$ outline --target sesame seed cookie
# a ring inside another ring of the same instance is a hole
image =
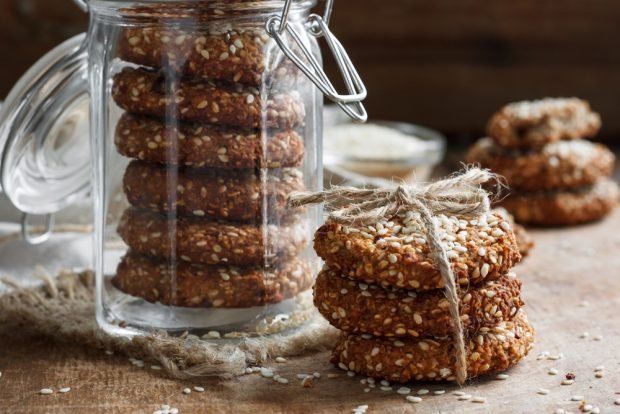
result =
[[[500,146],[510,148],[538,148],[555,141],[562,140],[580,139],[594,136],[600,128],[601,124],[600,116],[592,111],[587,101],[575,98],[546,98],[541,100],[515,102],[505,106],[492,116],[487,126],[487,134]]]
[[[519,224],[514,222],[514,216],[508,212],[505,208],[498,207],[491,210],[495,213],[499,214],[507,220],[510,224],[513,230],[520,254],[524,258],[529,255],[529,253],[535,246],[535,241],[523,226]]]
[[[167,259],[174,253],[174,257],[182,261],[208,264],[261,265],[267,261],[271,262],[289,259],[296,256],[306,247],[309,240],[309,229],[305,222],[277,225],[228,224],[209,221],[197,218],[185,218],[173,219],[161,214],[130,207],[124,213],[118,225],[118,233],[131,249],[138,253]],[[171,244],[170,229],[174,229],[174,240]]]
[[[596,182],[598,178],[611,175],[614,167],[615,157],[613,153],[603,145],[594,143],[584,140],[558,141],[548,144],[537,150],[512,150],[499,147],[490,138],[482,138],[469,150],[466,161],[479,163],[483,168],[488,168],[494,172],[505,177],[511,189],[518,191],[533,191],[557,189],[567,189],[590,185]]]
[[[188,166],[229,169],[266,168],[295,167],[300,165],[304,156],[304,141],[296,131],[269,131],[261,132],[225,129],[200,124],[183,124],[167,125],[160,120],[125,113],[118,122],[115,135],[115,142],[118,152],[124,156],[150,162],[179,164]]]
[[[520,193],[512,195],[502,201],[501,205],[514,215],[516,221],[526,224],[545,226],[555,226],[574,225],[599,220],[611,212],[618,202],[619,194],[618,185],[612,180],[608,178],[601,178],[594,185],[570,191],[558,191],[527,193]]]
[[[118,47],[120,59],[142,66],[172,70],[188,77],[241,83],[256,86],[266,82],[272,87],[291,87],[296,81],[299,71],[291,61],[286,59],[275,42],[262,30],[255,28],[240,31],[232,30],[225,30],[218,33],[205,30],[197,31],[185,30],[161,25],[146,27],[134,27],[124,28],[121,33]],[[264,78],[264,74],[270,74],[269,80]]]
[[[329,268],[351,279],[401,288],[425,290],[443,288],[444,284],[438,267],[431,256],[424,227],[417,212],[409,211],[388,220],[383,220],[371,226],[344,226],[330,220],[315,233],[314,248]],[[484,280],[493,280],[508,272],[521,258],[509,223],[500,216],[489,214],[474,220],[466,220],[441,215],[437,216],[440,231],[457,283],[463,285],[478,283]]]
[[[272,170],[268,173],[249,171],[214,170],[165,166],[138,161],[132,161],[127,167],[123,181],[123,188],[130,205],[162,213],[173,211],[182,216],[190,216],[215,220],[244,221],[255,221],[263,218],[265,208],[269,219],[279,220],[292,211],[286,206],[286,198],[291,191],[303,191],[304,186],[300,171],[293,169]]]
[[[350,335],[343,333],[332,355],[332,361],[342,369],[351,371],[371,377],[402,383],[414,380],[421,381],[455,381],[455,352],[453,341],[449,338],[416,340],[391,338],[377,338],[370,335]],[[512,321],[507,321],[491,328],[483,327],[466,342],[468,378],[500,372],[509,368],[525,357],[532,347],[535,332],[524,314],[521,310]]]
[[[178,262],[173,268],[167,260],[157,260],[145,257],[130,251],[124,257],[118,267],[116,276],[111,280],[114,286],[125,293],[142,298],[150,302],[157,302],[166,305],[189,307],[243,308],[278,303],[310,288],[313,278],[308,264],[300,259],[284,263],[279,269],[267,270],[257,267],[208,266]]]
[[[336,272],[325,269],[317,277],[314,288],[314,304],[320,312],[333,326],[348,333],[363,334],[385,337],[422,337],[450,335],[454,330],[448,302],[443,290],[419,292],[383,288],[377,285],[362,283],[342,277]],[[512,319],[523,304],[520,295],[521,283],[512,273],[493,280],[459,291],[461,319],[466,332],[476,332],[481,326],[492,327],[504,321]]]
[[[183,121],[211,124],[238,128],[255,129],[273,128],[280,129],[291,129],[302,124],[305,116],[305,108],[298,94],[294,91],[289,94],[275,94],[263,102],[260,91],[253,87],[245,87],[240,84],[229,86],[217,85],[213,82],[180,79],[168,72],[163,77],[161,73],[145,69],[125,68],[114,76],[112,91],[113,98],[119,107],[132,113],[158,117],[172,123],[169,117],[174,116]]]

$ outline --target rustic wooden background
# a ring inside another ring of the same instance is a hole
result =
[[[480,134],[489,115],[502,104],[516,99],[572,95],[588,98],[603,117],[605,125],[600,138],[620,142],[620,51],[620,7],[617,0],[497,0],[492,2],[481,0],[360,0],[353,2],[337,1],[333,22],[334,30],[349,50],[370,90],[367,105],[373,118],[414,121],[442,130],[453,138],[470,139]],[[0,8],[0,97],[5,95],[18,76],[40,55],[64,39],[85,29],[87,19],[70,0],[1,0]]]

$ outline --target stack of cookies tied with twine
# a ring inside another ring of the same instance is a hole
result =
[[[314,286],[314,303],[322,315],[342,333],[333,351],[332,361],[342,369],[372,377],[398,382],[438,380],[462,383],[469,378],[504,371],[526,356],[532,345],[535,333],[522,309],[521,283],[511,269],[521,258],[510,224],[504,217],[491,211],[489,206],[495,193],[490,194],[482,188],[492,186],[498,192],[501,186],[495,175],[485,170],[474,168],[426,186],[400,187],[393,189],[362,189],[338,187],[316,194],[293,194],[289,200],[294,206],[324,202],[331,212],[326,222],[315,234],[314,248],[325,263]]]
[[[613,174],[615,158],[612,152],[604,145],[591,142],[585,139],[595,136],[601,126],[600,116],[592,111],[588,102],[575,98],[547,98],[542,100],[517,102],[505,106],[492,116],[487,127],[488,136],[479,140],[468,152],[467,161],[477,163],[505,177],[513,193],[502,201],[501,205],[514,215],[517,222],[542,226],[558,226],[580,224],[600,219],[609,213],[617,203],[619,194],[618,185],[609,177]]]
[[[232,27],[188,27],[168,23],[179,12],[172,4],[171,9],[161,9],[162,23],[153,18],[152,23],[123,28],[119,36],[118,56],[124,67],[113,76],[111,90],[114,102],[124,111],[116,126],[115,143],[118,153],[132,160],[124,171],[123,190],[129,203],[119,223],[118,233],[130,248],[119,264],[113,284],[123,292],[152,302],[188,308],[248,308],[282,302],[311,287],[313,278],[309,263],[300,256],[309,242],[309,226],[302,216],[288,213],[285,197],[292,191],[305,189],[301,169],[304,158],[304,140],[298,131],[304,122],[305,106],[296,90],[301,77],[294,64],[288,60],[269,62],[270,46],[267,34],[257,26]],[[149,8],[149,14],[157,17],[157,8]],[[215,18],[205,14],[199,18]]]

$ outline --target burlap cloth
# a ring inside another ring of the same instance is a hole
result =
[[[308,323],[287,333],[260,337],[246,338],[233,342],[200,340],[195,338],[180,338],[163,335],[153,336],[139,336],[132,339],[113,337],[100,330],[95,319],[94,277],[92,272],[73,273],[64,271],[54,279],[40,268],[36,273],[43,283],[35,287],[21,287],[12,278],[2,277],[0,281],[9,287],[8,292],[0,296],[0,332],[8,333],[17,328],[22,332],[48,336],[53,340],[113,351],[135,358],[160,364],[171,377],[184,379],[201,376],[217,376],[228,378],[243,374],[248,366],[258,365],[276,356],[292,356],[333,348],[338,332],[319,317],[311,317]]]

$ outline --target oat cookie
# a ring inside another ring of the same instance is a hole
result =
[[[303,191],[304,186],[300,171],[292,169],[284,169],[266,173],[250,171],[236,171],[183,168],[147,163],[139,161],[132,161],[127,168],[123,181],[123,188],[130,205],[158,212],[175,211],[178,215],[217,220],[244,221],[254,221],[263,217],[265,207],[269,219],[277,220],[293,211],[286,206],[286,198],[291,191]]]
[[[259,92],[255,87],[245,87],[240,84],[229,86],[219,85],[211,82],[179,79],[168,73],[164,76],[157,72],[145,69],[125,68],[114,76],[112,95],[117,105],[131,113],[158,117],[164,119],[174,115],[178,120],[251,129],[267,128],[292,129],[302,124],[305,116],[305,108],[297,92],[275,94],[264,103]],[[169,118],[166,123],[172,123]]]
[[[514,218],[505,208],[499,207],[493,209],[493,212],[499,214],[507,220],[510,224],[513,230],[520,254],[524,258],[529,255],[529,253],[535,246],[535,241],[523,226],[517,223],[515,223]]]
[[[318,254],[326,263],[329,268],[349,278],[383,285],[409,289],[432,289],[443,288],[443,281],[437,265],[431,257],[424,228],[417,212],[410,211],[399,215],[390,220],[385,220],[370,226],[345,226],[329,221],[316,231],[314,246]],[[496,279],[510,270],[521,258],[509,223],[498,215],[489,214],[477,220],[463,220],[442,215],[437,217],[440,230],[457,283],[463,285]]]
[[[448,302],[443,290],[419,292],[383,288],[379,286],[343,278],[336,272],[325,269],[318,274],[314,289],[314,304],[323,316],[334,326],[340,330],[355,334],[370,334],[375,336],[412,338],[433,336],[438,337],[450,335],[454,330]],[[491,327],[513,318],[523,304],[520,295],[521,282],[511,273],[492,281],[487,281],[460,291],[460,311],[464,330],[469,333],[475,332],[481,327]]]
[[[430,339],[423,340],[390,338],[377,338],[370,335],[350,335],[343,333],[333,353],[332,362],[342,368],[367,376],[396,382],[421,381],[455,381],[455,351],[452,340],[448,338],[434,340]],[[531,348],[534,338],[534,330],[521,310],[512,321],[504,322],[493,328],[483,327],[466,342],[467,364],[468,378],[504,371],[523,359]]]
[[[223,30],[219,32],[209,31],[204,29],[195,31],[176,28],[168,25],[155,25],[148,27],[129,27],[122,30],[119,42],[119,58],[138,65],[175,71],[188,77],[241,83],[256,86],[266,83],[280,88],[293,86],[300,72],[293,63],[285,57],[275,42],[262,30],[257,27],[240,30]],[[264,74],[269,74],[272,78],[265,78]]]
[[[475,162],[505,177],[511,189],[518,191],[534,191],[556,189],[569,189],[593,184],[598,178],[612,175],[615,159],[614,154],[604,146],[584,140],[559,141],[548,144],[537,150],[512,150],[499,147],[490,138],[482,138],[470,150],[467,156],[468,162]]]
[[[511,148],[526,147],[538,148],[546,144],[560,140],[580,139],[594,136],[600,128],[601,124],[600,116],[592,111],[587,101],[575,98],[546,98],[541,100],[531,101],[523,101],[509,104],[493,115],[487,126],[487,133],[499,146]]]
[[[262,132],[224,129],[207,125],[191,124],[166,125],[161,120],[125,113],[118,122],[115,137],[116,149],[124,156],[150,162],[179,164],[188,166],[230,169],[297,167],[302,163],[304,154],[304,143],[302,138],[295,130]]]
[[[168,258],[174,249],[176,259],[180,261],[208,264],[226,264],[243,266],[250,265],[261,265],[266,262],[285,261],[298,255],[306,246],[309,240],[309,230],[305,221],[279,225],[226,224],[195,218],[185,218],[173,219],[161,214],[131,207],[124,212],[119,223],[118,232],[121,237],[134,252],[149,256]],[[171,245],[170,230],[173,229],[175,236]]]
[[[266,271],[257,267],[208,266],[178,262],[172,269],[168,260],[151,259],[129,251],[119,264],[116,275],[112,280],[113,285],[125,293],[142,298],[150,302],[157,302],[166,305],[189,307],[242,308],[278,303],[310,288],[313,279],[309,265],[301,260],[294,260],[283,264],[277,269]]]
[[[567,191],[557,191],[514,194],[502,201],[501,205],[514,215],[516,221],[526,224],[545,226],[558,226],[579,224],[598,220],[604,217],[616,206],[619,196],[618,185],[612,180],[608,178],[601,178],[593,186]]]

